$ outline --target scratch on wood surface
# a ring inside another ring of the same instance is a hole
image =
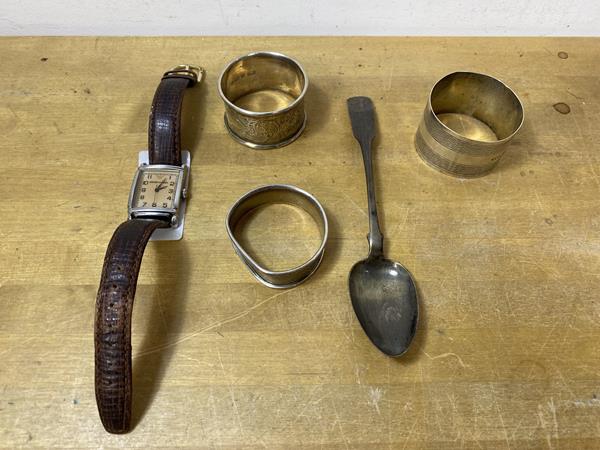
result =
[[[233,388],[231,384],[229,384],[228,387],[232,403],[233,409],[235,415],[239,430],[241,435],[244,436],[244,429],[243,429],[241,420],[238,407],[237,404],[233,390]]]
[[[360,375],[361,369],[356,364],[355,369],[356,383],[359,385],[361,385],[361,380]]]
[[[553,423],[552,426],[552,430],[548,430],[548,423],[545,419],[545,408],[542,404],[538,404],[538,412],[537,414],[540,425],[542,429],[545,433],[546,440],[549,450],[554,448],[552,441],[553,437],[558,444],[558,422],[556,416],[556,410],[552,397],[551,401],[546,403],[547,408],[552,416]]]
[[[541,429],[544,430],[546,429],[546,422],[544,418],[544,415],[541,409],[541,405],[538,405],[538,409],[537,416]],[[550,449],[552,449],[552,443],[549,434],[546,434],[546,438],[549,450]]]
[[[198,366],[202,366],[203,364],[204,363],[200,360],[196,358],[191,357],[186,355],[181,355],[180,357],[186,360],[195,362]]]
[[[594,168],[592,163],[590,161],[589,163],[589,167],[593,175],[594,180],[598,187],[600,187],[600,184],[599,177]]]
[[[495,409],[499,418],[507,447],[509,449],[511,448],[507,429],[501,412],[497,401],[496,394],[495,390],[492,383],[490,383],[490,389],[491,389],[494,406]]]
[[[455,353],[451,352],[449,352],[441,354],[434,356],[433,357],[423,350],[420,350],[431,360],[432,360],[449,357],[455,357],[460,365],[464,368],[470,367],[469,366],[465,364],[460,356]]]
[[[455,411],[457,410],[456,401],[457,400],[455,394],[452,393],[451,395],[450,393],[446,395],[454,412]]]
[[[318,389],[323,387],[320,385],[315,385],[309,394],[308,399],[300,411],[296,416],[293,423],[296,423],[301,417],[305,417],[304,413],[308,407],[310,405],[314,406],[319,404],[322,400],[326,398],[328,394],[323,395],[315,401],[311,400]]]
[[[461,260],[471,251],[477,249],[479,245],[479,244],[485,239],[481,238],[475,241],[472,245],[467,246],[457,255],[455,259],[460,261]]]
[[[525,265],[539,269],[541,272],[555,280],[560,278],[560,272],[556,268],[552,267],[546,267],[535,260],[525,259],[520,259],[514,258],[521,266],[521,271],[524,276],[528,273],[523,266]],[[521,255],[526,258],[526,255]]]
[[[217,347],[217,353],[218,359],[223,376],[225,377],[227,374],[225,370],[220,351]]]
[[[543,210],[543,206],[541,200],[537,191],[534,186],[534,193],[536,197],[536,198],[539,208],[540,211]]]
[[[536,354],[536,360],[541,355],[549,341],[552,335],[556,329],[558,325],[558,322],[556,322],[546,337],[546,338],[542,345]],[[530,379],[531,376],[534,369],[533,365],[529,372],[526,379]]]
[[[514,309],[512,303],[510,299],[510,296],[508,292],[505,287],[503,288],[504,292],[504,296],[506,303],[508,307],[508,313],[511,317],[515,317],[515,314]]]
[[[368,217],[368,215],[365,209],[361,208],[350,196],[343,191],[341,191],[342,195],[353,205],[366,217]]]
[[[242,436],[244,435],[244,430],[242,424],[233,389],[230,373],[226,372],[222,359],[221,352],[217,347],[217,354],[223,377],[228,378],[228,385],[227,385],[231,400],[232,404],[233,411],[235,416],[239,431]]]
[[[511,441],[513,441],[516,439],[517,433],[522,427],[523,418],[521,418],[516,425],[516,426],[513,427],[511,434]]]
[[[166,332],[168,333],[168,327],[167,322],[161,300],[162,294],[161,288],[158,286],[156,286],[156,290],[157,294],[156,299],[161,319]]]
[[[293,291],[297,288],[291,288],[291,289],[277,293],[257,303],[243,311],[223,320],[202,328],[182,337],[182,338],[151,348],[134,356],[134,358],[137,358],[160,351],[166,348],[179,344],[192,338],[200,334],[215,328],[234,321],[246,315],[268,302],[278,297]]]
[[[436,397],[431,400],[435,403],[436,407],[436,412],[434,415],[435,420],[437,425],[438,431],[442,435],[443,431],[442,425],[440,419],[445,417],[445,414],[440,403],[439,399]]]
[[[418,417],[413,423],[402,448],[404,450],[408,444],[409,441],[413,433],[415,428],[418,421]]]
[[[394,64],[392,63],[390,68],[387,83],[387,85],[385,89],[387,91],[391,90],[393,77],[395,69]]]
[[[419,364],[419,368],[420,376],[421,385],[422,387],[425,383],[425,380],[423,370],[423,364]],[[416,385],[416,382],[415,383]]]
[[[554,438],[558,440],[559,434],[559,429],[556,412],[556,408],[552,397],[551,396],[550,402],[547,403],[549,409],[552,414],[554,430]]]
[[[495,201],[500,187],[501,181],[501,172],[498,172],[495,184],[495,187],[491,197],[490,196],[489,205],[493,205]]]
[[[398,222],[398,223],[395,227],[393,233],[394,234],[400,230],[404,229],[408,220],[409,214],[411,210],[411,208],[407,207],[405,208],[404,209],[404,216],[402,220]]]
[[[572,397],[575,397],[575,393],[573,391],[570,387],[559,368],[553,365],[551,367],[553,368],[558,376],[561,380],[563,385],[568,392],[569,392]]]
[[[332,399],[332,403],[334,414],[336,418],[335,420],[335,424],[337,424],[338,429],[343,440],[346,448],[349,449],[349,445],[347,437],[342,428],[339,415],[336,404],[335,399]]]
[[[382,414],[380,412],[379,403],[381,400],[385,391],[378,387],[374,387],[376,388],[371,387],[370,389],[369,387],[369,404],[373,406],[378,414],[378,415]]]
[[[561,185],[566,186],[567,186],[561,173],[560,170],[556,170],[558,171],[556,172],[560,181]]]

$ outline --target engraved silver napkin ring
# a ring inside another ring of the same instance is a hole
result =
[[[289,144],[298,138],[305,128],[306,118],[304,99],[309,83],[307,74],[297,61],[281,53],[260,51],[252,53],[238,58],[227,65],[220,76],[218,86],[219,93],[225,105],[224,123],[228,132],[237,142],[254,149],[267,149],[278,148]]]

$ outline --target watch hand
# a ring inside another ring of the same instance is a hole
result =
[[[163,179],[155,189],[155,192],[159,192],[163,187],[162,186],[163,183],[166,183],[166,179],[167,178]],[[165,186],[166,188],[166,185]]]
[[[163,189],[167,188],[168,186],[165,184],[164,186],[160,186],[156,188],[156,192],[158,192]]]

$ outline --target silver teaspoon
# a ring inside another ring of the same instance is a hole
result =
[[[409,272],[399,263],[385,258],[383,252],[383,239],[378,220],[372,165],[371,145],[375,135],[375,119],[373,101],[367,97],[353,97],[346,100],[354,136],[359,143],[361,148],[366,174],[369,214],[369,253],[367,258],[356,263],[352,268],[349,275],[349,291],[355,313],[365,332],[374,345],[385,354],[395,357],[400,356],[406,352],[415,334],[418,320],[418,305],[415,284]]]

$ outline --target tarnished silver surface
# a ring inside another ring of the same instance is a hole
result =
[[[408,270],[399,263],[385,258],[383,246],[383,236],[379,225],[372,162],[372,143],[375,137],[375,116],[374,105],[370,98],[361,96],[349,98],[347,103],[353,134],[360,145],[365,168],[369,213],[369,253],[367,258],[356,263],[351,269],[348,281],[351,300],[355,313],[365,332],[376,347],[388,356],[397,357],[406,352],[415,335],[418,321],[419,311],[415,284]]]
[[[415,147],[422,159],[431,166],[447,174],[464,178],[483,176],[493,169],[507,149],[507,145],[521,127],[524,119],[523,106],[516,94],[502,82],[488,75],[468,72],[455,72],[444,77],[435,84],[429,96],[422,120],[415,136]]]
[[[316,271],[322,260],[328,236],[328,222],[326,214],[323,208],[316,198],[307,192],[297,187],[290,185],[267,185],[255,189],[245,194],[233,205],[228,214],[226,222],[227,231],[235,251],[257,280],[269,287],[282,289],[295,286],[303,282]],[[265,204],[288,204],[302,208],[312,217],[319,226],[322,238],[320,246],[310,259],[297,267],[281,271],[273,271],[263,267],[253,259],[240,243],[238,238],[239,234],[236,226],[245,215],[254,209]]]
[[[225,113],[224,117],[225,127],[235,140],[249,147],[257,149],[265,149],[281,147],[290,143],[300,136],[305,127],[306,117],[304,106],[304,97],[308,87],[308,77],[298,62],[284,55],[273,52],[255,52],[238,58],[227,65],[219,77],[218,87],[219,93],[225,105]]]

